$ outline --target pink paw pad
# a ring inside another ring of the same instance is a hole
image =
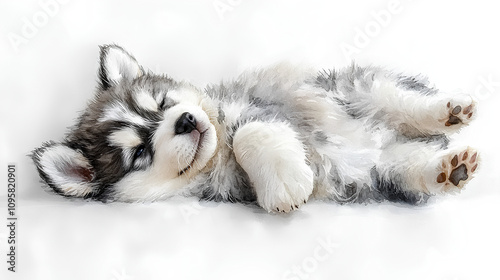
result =
[[[445,124],[445,126],[450,126],[459,124],[466,123],[471,119],[474,114],[475,107],[473,103],[469,105],[464,108],[460,105],[452,106],[452,102],[448,102],[447,107],[449,111],[449,115],[447,120]]]
[[[478,152],[469,147],[463,151],[458,153],[453,153],[445,157],[442,162],[441,166],[442,172],[436,177],[436,182],[444,185],[445,189],[446,190],[450,188],[455,187],[461,188],[472,179],[472,175],[474,174],[477,169],[478,165]]]

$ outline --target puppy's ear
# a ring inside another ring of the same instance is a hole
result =
[[[46,144],[32,152],[32,158],[42,179],[59,194],[70,197],[80,197],[84,198],[91,197],[96,191],[94,180],[95,174],[91,165],[87,158],[81,152],[70,147],[65,144],[51,142]]]
[[[124,81],[131,81],[136,78],[142,76],[144,72],[141,66],[137,62],[135,58],[118,45],[104,45],[100,47],[100,57],[99,80],[101,90],[105,90]]]

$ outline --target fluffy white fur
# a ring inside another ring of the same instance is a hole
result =
[[[297,138],[298,134],[286,124],[276,123],[251,122],[245,125],[238,130],[234,138],[234,151],[237,161],[247,173],[255,189],[259,205],[268,211],[283,211],[287,212],[298,208],[307,201],[313,190],[313,172],[307,163],[305,150],[302,143]]]

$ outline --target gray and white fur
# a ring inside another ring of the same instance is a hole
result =
[[[68,197],[90,198],[107,202],[112,201],[138,202],[162,200],[175,195],[194,195],[207,200],[256,203],[268,211],[287,212],[297,209],[311,197],[342,202],[391,200],[418,204],[426,201],[431,195],[458,191],[472,179],[479,162],[478,152],[469,147],[449,147],[449,136],[468,124],[476,115],[476,104],[469,95],[452,96],[430,87],[426,79],[398,74],[380,68],[352,66],[341,70],[316,71],[281,63],[263,70],[245,72],[233,81],[207,86],[204,91],[184,82],[175,81],[168,77],[145,71],[130,54],[117,45],[101,46],[98,90],[76,124],[62,142],[47,142],[34,151],[32,156],[41,177],[55,192]]]

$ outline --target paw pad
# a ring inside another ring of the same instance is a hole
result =
[[[445,190],[454,187],[462,188],[472,177],[478,166],[478,153],[474,150],[468,147],[467,149],[458,153],[453,153],[449,155],[444,158],[440,167],[443,172],[440,172],[436,179],[436,182],[445,186]]]
[[[447,120],[445,124],[445,126],[450,126],[463,123],[467,123],[472,117],[474,115],[474,111],[475,107],[473,103],[465,107],[463,107],[460,105],[453,106],[451,101],[447,103],[447,107],[449,111],[449,115]]]

